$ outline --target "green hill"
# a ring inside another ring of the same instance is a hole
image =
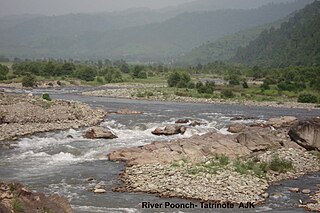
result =
[[[181,65],[189,65],[204,64],[215,61],[223,61],[228,60],[235,56],[239,48],[247,46],[250,42],[258,37],[263,30],[269,29],[272,27],[279,28],[282,23],[289,19],[285,18],[270,24],[268,24],[252,28],[247,30],[243,30],[231,35],[221,38],[214,42],[209,42],[202,45],[193,49],[192,51],[182,55],[176,60],[176,64]]]
[[[247,46],[239,50],[233,59],[234,61],[251,65],[269,66],[276,67],[299,66],[320,66],[320,2],[316,0],[313,4],[308,5],[297,13],[287,22],[283,23],[279,29],[272,29],[263,31],[258,38],[254,40]]]
[[[284,4],[270,4],[259,8],[246,10],[240,9],[233,9],[214,11],[184,13],[163,21],[163,16],[155,14],[152,19],[147,19],[153,11],[137,11],[128,15],[92,14],[77,14],[60,16],[44,17],[39,17],[19,24],[10,29],[0,30],[0,55],[15,57],[60,57],[64,58],[68,57],[79,58],[120,58],[143,61],[168,60],[182,53],[191,51],[195,47],[200,45],[206,41],[214,41],[220,38],[237,32],[241,30],[247,29],[272,22],[285,17],[289,14],[298,9],[303,8],[308,0],[303,0]]]

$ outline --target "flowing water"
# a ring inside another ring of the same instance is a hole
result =
[[[31,189],[47,193],[58,193],[68,198],[76,212],[184,212],[205,212],[201,209],[177,209],[145,210],[140,207],[142,202],[162,203],[167,201],[177,203],[185,203],[190,201],[178,199],[165,199],[142,193],[120,193],[112,192],[111,188],[120,184],[117,176],[124,168],[123,164],[108,161],[107,154],[114,150],[124,147],[140,146],[155,141],[165,141],[185,137],[189,137],[195,134],[202,134],[214,130],[227,134],[225,127],[233,121],[229,119],[239,115],[255,117],[259,120],[264,120],[274,116],[293,115],[299,117],[311,117],[320,115],[320,110],[289,109],[258,107],[249,107],[234,105],[189,104],[166,102],[142,101],[97,97],[87,97],[74,94],[75,90],[69,91],[50,91],[51,97],[85,102],[95,107],[101,107],[109,111],[124,108],[143,111],[143,115],[122,115],[110,114],[101,125],[111,128],[119,138],[111,140],[90,140],[83,138],[84,129],[75,130],[73,129],[51,133],[39,134],[35,136],[20,139],[13,150],[0,150],[0,179],[6,181],[18,181],[28,185]],[[297,186],[313,189],[320,181],[320,174],[312,174],[296,180],[282,182],[281,184],[270,188],[270,194],[280,194],[277,199],[271,197],[265,204],[250,211],[255,212],[304,212],[303,209],[296,208],[299,199],[306,200],[307,198],[302,195],[288,193],[287,187]],[[206,125],[187,130],[186,134],[168,137],[151,135],[151,131],[157,127],[172,124],[179,118],[197,119],[207,124]],[[100,182],[105,185],[108,193],[98,195],[91,192],[90,189]],[[236,209],[223,210],[211,209],[207,212],[234,212]],[[88,177],[95,177],[95,181],[88,181]],[[35,90],[34,93],[42,93],[42,90]],[[237,208],[236,212],[243,212]],[[244,122],[253,122],[251,119]],[[247,213],[250,210],[242,210]]]

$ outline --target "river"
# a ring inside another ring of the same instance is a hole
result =
[[[279,194],[281,198],[272,197],[264,204],[252,210],[244,210],[236,209],[222,210],[212,209],[205,211],[201,209],[177,209],[145,210],[140,207],[142,202],[162,203],[168,201],[177,203],[184,203],[189,201],[178,199],[165,199],[142,193],[120,193],[112,192],[111,188],[122,183],[118,179],[118,175],[124,168],[123,164],[108,161],[107,154],[114,150],[124,147],[140,146],[155,141],[165,141],[183,137],[189,137],[195,134],[203,134],[214,129],[226,134],[226,126],[232,122],[231,118],[241,115],[255,117],[259,120],[265,120],[271,117],[290,115],[301,117],[311,117],[320,115],[320,110],[292,109],[242,106],[238,105],[176,103],[168,102],[142,101],[123,99],[82,96],[75,94],[76,90],[70,91],[50,91],[51,97],[55,98],[82,101],[87,103],[94,107],[101,107],[109,111],[126,108],[145,112],[141,115],[122,115],[110,114],[101,125],[111,128],[119,138],[111,140],[89,140],[82,137],[85,128],[76,130],[72,129],[58,132],[38,134],[38,135],[19,139],[15,149],[0,151],[0,174],[1,180],[22,182],[34,190],[48,193],[58,193],[68,198],[76,212],[85,213],[104,212],[230,212],[305,212],[305,210],[296,207],[300,200],[308,199],[300,194],[293,194],[288,192],[288,187],[298,186],[311,189],[320,183],[320,174],[313,174],[297,180],[285,181],[278,185],[270,187],[269,194]],[[152,135],[151,131],[157,127],[172,123],[179,118],[197,119],[207,124],[206,125],[187,130],[186,134],[169,137]],[[89,190],[101,180],[107,190],[106,194],[95,194]],[[35,94],[45,92],[42,90],[33,90]],[[88,181],[88,177],[95,177],[95,181]],[[251,119],[244,122],[253,122]]]

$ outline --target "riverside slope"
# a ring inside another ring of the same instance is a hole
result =
[[[19,95],[0,93],[0,141],[16,139],[18,137],[34,134],[35,133],[52,131],[57,130],[62,130],[72,128],[78,128],[84,126],[91,126],[100,123],[106,115],[106,111],[99,109],[92,109],[87,105],[82,103],[62,100],[56,100],[48,101],[41,98],[25,95]]]
[[[265,124],[256,124],[252,126],[248,126],[237,134],[227,135],[215,132],[189,138],[176,140],[168,142],[157,142],[140,147],[122,149],[109,154],[110,160],[127,162],[127,167],[122,176],[126,189],[114,189],[128,191],[153,193],[165,197],[176,197],[194,199],[204,201],[228,203],[254,202],[259,203],[264,201],[269,195],[264,192],[273,182],[287,179],[296,178],[304,174],[319,171],[319,158],[291,140],[288,134],[289,130],[296,125],[298,121],[289,117],[271,119]],[[288,164],[293,168],[275,168],[282,164]],[[315,136],[319,130],[319,126],[313,126]],[[265,165],[261,170],[253,165]],[[319,117],[313,120],[319,123]]]

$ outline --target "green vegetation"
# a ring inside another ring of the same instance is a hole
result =
[[[103,13],[93,14],[72,14],[59,16],[39,17],[32,18],[27,21],[23,21],[16,25],[6,24],[12,26],[1,31],[1,41],[0,45],[1,53],[11,57],[36,58],[46,57],[55,58],[66,58],[70,57],[79,58],[98,58],[102,59],[107,55],[113,58],[124,58],[128,60],[145,62],[154,61],[164,61],[171,62],[173,57],[183,52],[187,52],[198,45],[207,41],[213,42],[222,37],[246,29],[266,24],[281,19],[306,5],[310,1],[298,1],[285,4],[270,4],[259,8],[247,10],[216,10],[210,11],[206,8],[195,12],[193,7],[187,14],[185,10],[171,11],[153,11],[140,11],[116,14]],[[225,44],[226,48],[236,48],[231,44]],[[5,26],[1,25],[0,29]]]
[[[6,80],[7,79],[7,75],[9,72],[9,68],[7,66],[0,64],[0,81]]]
[[[204,163],[200,164],[196,164],[192,166],[187,168],[188,173],[194,175],[201,172],[205,173],[216,174],[219,169],[222,169],[229,165],[230,162],[228,157],[224,155],[216,155],[215,157],[209,160]]]
[[[317,97],[314,95],[307,93],[303,93],[299,95],[298,98],[298,102],[301,103],[317,103]]]
[[[235,171],[241,174],[253,174],[258,177],[263,178],[265,178],[268,170],[268,163],[251,160],[246,160],[246,161],[239,159],[237,159],[233,164]]]
[[[36,78],[33,74],[29,74],[29,72],[22,80],[22,85],[25,87],[34,87],[36,84]]]
[[[187,88],[191,79],[191,78],[189,74],[185,72],[181,72],[173,71],[175,72],[171,73],[169,77],[167,82],[169,87]]]
[[[247,46],[240,49],[235,57],[235,61],[252,65],[258,64],[262,66],[282,67],[295,66],[320,66],[320,51],[316,51],[320,49],[320,23],[319,16],[320,2],[315,0],[312,4],[308,5],[297,13],[285,23],[283,23],[279,29],[272,28],[268,30],[263,31],[258,38],[254,40]]]
[[[12,206],[13,210],[14,213],[18,213],[23,212],[23,207],[21,203],[18,199],[18,198],[15,197],[12,202]]]
[[[293,165],[291,161],[285,159],[281,159],[278,155],[273,155],[272,158],[271,162],[269,164],[269,169],[276,172],[283,173],[287,172],[293,169]]]
[[[42,95],[42,99],[49,101],[51,101],[52,100],[49,94],[47,93],[46,93]]]
[[[216,174],[219,170],[224,169],[230,169],[235,171],[243,175],[252,175],[256,176],[260,178],[267,178],[268,171],[272,171],[281,173],[285,173],[294,169],[292,162],[285,159],[280,158],[277,154],[272,154],[270,161],[266,162],[260,161],[257,157],[253,157],[246,159],[238,158],[234,160],[230,160],[227,156],[223,155],[217,155],[211,159],[206,161],[202,163],[194,164],[191,165],[184,161],[176,161],[171,164],[172,167],[186,167],[188,173],[194,175],[199,173],[203,173]]]

